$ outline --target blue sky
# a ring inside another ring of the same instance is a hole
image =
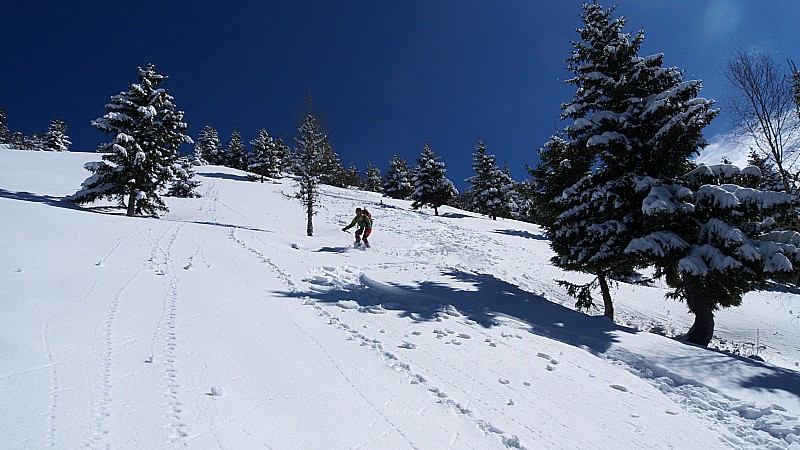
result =
[[[5,108],[11,130],[42,134],[55,116],[66,120],[74,151],[91,151],[109,138],[90,126],[90,121],[103,114],[109,98],[136,81],[136,68],[150,63],[170,78],[165,85],[186,117],[193,138],[206,123],[218,128],[223,144],[238,127],[247,141],[255,138],[260,128],[292,140],[309,91],[326,119],[334,146],[346,166],[352,160],[362,170],[370,159],[384,172],[394,152],[413,163],[426,140],[448,166],[448,176],[461,189],[472,172],[471,155],[479,135],[501,164],[507,161],[516,180],[526,179],[525,164],[536,164],[535,152],[555,129],[561,129],[559,104],[570,99],[575,89],[562,83],[569,75],[565,62],[580,23],[581,1],[348,1],[124,1],[59,2],[7,0],[3,3],[0,36],[4,67],[0,72],[0,107]],[[702,96],[716,100],[723,113],[706,131],[709,138],[728,128],[724,106],[729,90],[722,71],[726,60],[736,48],[765,50],[782,63],[791,58],[800,64],[800,2],[789,0],[628,0],[602,3],[628,19],[628,31],[645,30],[645,41],[641,54],[665,53],[665,63],[686,70],[686,78],[703,80]]]

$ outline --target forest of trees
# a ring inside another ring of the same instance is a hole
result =
[[[707,145],[702,130],[720,114],[713,101],[701,97],[702,82],[685,79],[681,69],[663,66],[664,54],[640,55],[645,32],[628,33],[626,19],[596,2],[582,5],[581,26],[565,61],[572,76],[565,83],[575,89],[572,99],[561,105],[562,127],[537,151],[536,166],[527,167],[530,179],[514,182],[506,165],[502,167],[479,136],[471,156],[474,175],[464,180],[469,186],[460,193],[446,175],[446,165],[426,140],[414,164],[395,153],[385,171],[367,160],[363,172],[352,162],[345,168],[330,139],[324,120],[308,98],[308,109],[289,143],[262,127],[250,141],[236,128],[224,144],[215,127],[205,123],[194,142],[187,134],[188,127],[168,91],[160,87],[168,79],[148,64],[127,91],[112,97],[105,114],[91,123],[111,139],[98,148],[103,160],[85,165],[91,174],[69,201],[83,204],[102,198],[113,199],[131,215],[156,216],[168,208],[160,196],[196,197],[195,167],[219,164],[248,172],[249,178],[260,183],[291,175],[299,186],[296,196],[305,206],[308,236],[314,236],[313,218],[320,201],[319,184],[377,192],[389,198],[411,200],[411,208],[431,208],[435,216],[445,204],[478,213],[492,220],[511,218],[536,223],[544,229],[554,252],[553,265],[594,276],[585,285],[559,280],[581,310],[596,307],[594,297],[599,293],[605,315],[614,321],[613,284],[653,282],[642,275],[644,268],[672,288],[668,296],[684,301],[696,318],[685,339],[706,346],[713,336],[715,310],[740,304],[744,293],[774,284],[795,285],[800,277],[800,221],[798,199],[800,187],[800,73],[790,61],[788,71],[766,54],[740,51],[730,57],[725,72],[733,95],[729,105],[737,135],[755,142],[747,167],[739,168],[724,160],[714,165],[698,165],[693,159]],[[70,143],[65,122],[55,118],[45,134],[24,135],[9,129],[6,111],[0,109],[0,143],[21,150],[68,151]],[[178,153],[183,144],[194,144],[187,157]]]

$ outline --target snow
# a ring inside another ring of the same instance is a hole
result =
[[[411,209],[409,201],[382,198],[377,194],[322,186],[314,237],[306,237],[303,206],[287,196],[297,189],[290,178],[270,183],[248,183],[243,172],[218,166],[197,167],[201,198],[166,198],[171,210],[160,219],[127,217],[112,202],[76,207],[59,199],[77,191],[87,174],[82,166],[97,154],[28,152],[0,149],[0,350],[1,448],[469,448],[800,448],[800,332],[800,297],[786,292],[748,293],[742,307],[718,311],[716,343],[741,350],[752,341],[766,362],[685,344],[644,330],[670,334],[686,331],[693,319],[681,303],[665,299],[666,287],[619,284],[614,296],[619,325],[613,325],[598,312],[578,313],[555,279],[585,282],[589,276],[562,272],[548,263],[553,253],[537,225],[492,219],[442,206],[439,215]],[[351,238],[340,231],[356,206],[368,206],[374,217],[373,249],[352,249]]]

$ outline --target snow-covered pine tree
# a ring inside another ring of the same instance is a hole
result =
[[[318,117],[314,115],[309,102],[309,110],[303,123],[299,126],[296,141],[298,145],[295,157],[294,174],[298,177],[299,191],[296,196],[306,208],[307,220],[307,236],[313,236],[313,217],[319,194],[320,177],[325,166],[325,153],[330,144]]]
[[[649,178],[642,178],[640,189],[648,194],[641,206],[652,233],[631,241],[626,251],[654,262],[659,276],[663,276],[673,290],[668,296],[685,301],[696,318],[686,337],[687,341],[705,346],[712,340],[714,329],[714,312],[720,307],[740,306],[743,294],[763,287],[771,280],[794,280],[800,268],[800,234],[778,225],[789,221],[773,219],[789,213],[795,197],[784,192],[764,191],[751,187],[759,184],[760,170],[752,165],[740,171],[736,166],[722,164],[714,166],[700,166],[672,184]]]
[[[320,177],[320,183],[338,187],[347,187],[347,180],[344,167],[339,156],[334,150],[330,142],[328,140],[328,144],[322,149],[321,162],[322,167]]]
[[[279,176],[288,173],[292,173],[293,167],[293,159],[292,152],[288,145],[284,141],[282,137],[279,137],[276,142],[276,146],[275,148],[277,156],[278,164],[278,172]]]
[[[410,179],[411,175],[411,170],[407,161],[396,154],[393,156],[388,169],[384,186],[385,195],[391,198],[400,199],[405,199],[409,197],[413,191]]]
[[[271,137],[266,129],[261,129],[257,139],[251,141],[252,151],[249,160],[249,170],[254,173],[260,176],[260,180],[263,184],[265,178],[277,178],[280,174],[281,156],[276,141]]]
[[[0,108],[0,144],[6,144],[10,142],[10,133],[7,122],[7,116],[5,110],[2,108]]]
[[[43,137],[36,134],[30,135],[24,135],[22,139],[22,143],[21,148],[25,150],[38,151],[47,151],[46,143]]]
[[[495,220],[499,217],[510,217],[511,213],[516,207],[513,197],[514,184],[509,175],[496,165],[495,156],[486,154],[487,149],[483,141],[479,137],[473,157],[473,168],[476,174],[465,181],[472,184],[472,190],[470,210],[490,217]]]
[[[446,169],[445,163],[441,162],[438,157],[431,148],[427,140],[424,145],[412,178],[414,189],[410,196],[413,201],[412,208],[416,209],[421,207],[428,206],[433,208],[436,216],[438,216],[438,207],[446,204],[454,198],[459,193],[451,181],[445,177]]]
[[[360,172],[354,162],[350,161],[348,168],[345,170],[344,177],[344,185],[347,187],[360,187],[363,183],[362,178]]]
[[[701,86],[699,81],[684,81],[682,73],[676,68],[663,68],[663,54],[641,57],[637,54],[645,36],[641,30],[633,39],[623,31],[626,18],[613,19],[612,12],[595,3],[583,6],[584,27],[579,30],[582,40],[573,42],[574,49],[567,63],[576,76],[566,83],[576,86],[577,92],[570,103],[563,105],[562,118],[574,120],[566,129],[566,145],[576,147],[566,151],[573,157],[567,161],[575,171],[589,172],[555,199],[561,211],[547,231],[557,255],[553,260],[559,267],[593,273],[602,293],[607,317],[614,318],[608,280],[631,278],[646,262],[624,251],[632,240],[650,233],[662,225],[649,223],[642,212],[642,204],[647,194],[643,180],[662,180],[666,185],[686,173],[693,165],[691,158],[706,144],[701,131],[719,112],[712,109],[713,102],[697,97]],[[571,293],[577,294],[579,306],[591,306],[591,284],[579,286],[564,282]]]
[[[195,190],[202,184],[194,179],[195,173],[193,169],[194,164],[189,157],[181,156],[173,165],[173,169],[174,177],[166,195],[170,197],[189,198],[196,198],[201,196]]]
[[[51,123],[48,131],[44,136],[46,150],[59,152],[68,151],[68,148],[71,143],[66,133],[66,123],[59,119],[54,119]]]
[[[247,170],[249,156],[243,139],[241,133],[238,129],[234,129],[227,146],[223,151],[224,155],[225,166],[241,170]]]
[[[199,133],[197,142],[195,144],[192,157],[192,161],[194,165],[203,165],[207,164],[218,165],[224,165],[223,149],[219,137],[217,130],[213,127],[207,124],[203,128]]]
[[[153,65],[149,64],[144,69],[139,68],[138,83],[131,84],[129,90],[111,97],[111,102],[106,105],[107,113],[91,122],[96,128],[112,136],[112,140],[100,146],[103,161],[86,163],[85,168],[93,173],[82,185],[82,189],[65,200],[77,203],[87,203],[103,198],[116,199],[121,206],[126,206],[128,217],[139,214],[154,215],[168,209],[158,193],[173,179],[173,165],[179,156],[178,149],[184,143],[189,144],[193,142],[186,134],[187,124],[183,122],[183,112],[176,110],[173,98],[166,90],[160,87],[167,77],[157,73]]]
[[[363,189],[367,191],[379,193],[383,193],[383,181],[381,177],[380,169],[374,165],[371,161],[368,161],[365,171],[365,176],[362,185]]]
[[[529,202],[526,215],[531,221],[547,228],[551,228],[564,209],[563,205],[555,200],[563,194],[564,190],[572,186],[588,174],[593,160],[590,152],[579,152],[579,147],[570,143],[561,135],[555,135],[537,151],[539,161],[536,168],[526,167],[533,180],[524,190]]]

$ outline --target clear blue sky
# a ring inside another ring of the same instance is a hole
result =
[[[74,151],[91,151],[109,138],[90,126],[90,121],[103,114],[108,99],[136,81],[137,67],[153,62],[158,71],[170,77],[166,84],[190,126],[193,138],[206,123],[217,128],[224,145],[236,127],[249,142],[261,128],[292,141],[309,89],[326,118],[334,146],[346,166],[352,160],[362,170],[370,159],[384,172],[393,153],[415,162],[426,139],[447,165],[449,178],[461,189],[472,172],[470,164],[477,136],[481,136],[500,164],[507,161],[516,180],[527,178],[523,164],[536,164],[535,152],[555,129],[561,129],[559,104],[570,99],[575,89],[562,83],[571,74],[564,69],[579,22],[581,1],[510,0],[460,1],[207,1],[102,1],[54,2],[35,0],[5,0],[1,9],[0,46],[4,68],[0,71],[0,107],[5,108],[11,130],[42,134],[55,116],[66,120]],[[605,8],[617,4],[617,14],[628,17],[628,31],[646,30],[642,55],[664,52],[666,64],[685,70],[687,79],[703,79],[703,97],[717,100],[723,114],[706,130],[709,138],[728,127],[724,107],[728,88],[722,72],[726,59],[737,48],[764,50],[781,62],[791,58],[800,64],[800,0],[624,0],[602,3]]]

